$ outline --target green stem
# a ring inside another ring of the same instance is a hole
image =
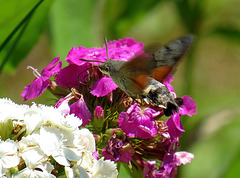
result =
[[[11,51],[15,48],[16,44],[19,40],[19,39],[22,35],[24,30],[25,30],[27,25],[25,24],[28,24],[29,20],[32,16],[35,11],[44,0],[40,0],[31,10],[21,21],[13,30],[4,41],[1,45],[0,48],[0,53],[3,49],[13,37],[22,26],[24,25],[23,30],[22,30],[10,49],[6,56],[2,62],[0,66],[0,75],[1,73],[3,68],[7,61],[9,55]]]

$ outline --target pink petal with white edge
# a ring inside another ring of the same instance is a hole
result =
[[[186,165],[187,163],[191,163],[191,161],[194,157],[194,154],[187,152],[184,151],[180,151],[175,153],[176,159],[176,165],[179,166],[182,164]]]

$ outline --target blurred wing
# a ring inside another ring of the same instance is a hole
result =
[[[150,62],[154,63],[154,67],[152,69],[152,73],[151,75],[152,77],[160,82],[164,82],[163,81],[168,75],[184,55],[188,49],[191,44],[193,40],[193,36],[189,35],[188,36],[184,36],[176,40],[171,42],[168,44],[164,46],[159,50],[151,55],[149,61],[152,61]]]
[[[123,64],[120,69],[119,71],[120,71],[129,79],[128,86],[132,91],[133,89],[135,93],[141,94],[143,89],[147,87],[149,79],[149,77],[151,74],[152,65],[148,58],[142,56],[138,56],[130,61]]]
[[[172,70],[177,63],[184,55],[191,44],[194,38],[190,35],[186,36],[184,36],[174,41],[173,41],[159,49],[158,51],[152,54],[148,57],[139,56],[135,58],[130,61],[125,63],[121,66],[120,71],[124,73],[132,81],[132,88],[136,87],[137,85],[138,89],[138,90],[143,89],[148,85],[149,77],[151,77],[160,82],[164,82],[163,81]]]

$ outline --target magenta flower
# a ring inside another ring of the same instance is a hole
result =
[[[191,153],[187,152],[171,152],[166,155],[158,171],[155,172],[155,177],[157,178],[174,177],[177,173],[177,166],[180,166],[181,164],[185,164],[184,165],[191,162],[191,161],[194,157],[195,156]]]
[[[98,151],[94,151],[92,154],[93,158],[94,157],[97,161],[99,157]]]
[[[155,169],[156,161],[147,161],[144,166],[143,173],[143,177],[146,178],[155,178]]]
[[[97,106],[94,111],[94,117],[98,119],[101,118],[105,117],[104,116],[104,111],[101,106]]]
[[[76,101],[76,102],[71,105],[70,106],[70,114],[76,114],[74,115],[78,117],[83,120],[81,121],[83,122],[81,126],[83,127],[84,126],[89,124],[92,118],[92,116],[83,98],[84,97],[80,97],[80,99]]]
[[[182,164],[186,165],[186,164],[191,162],[191,161],[194,157],[195,156],[191,153],[184,151],[179,151],[175,153],[176,159],[176,165],[179,166]]]
[[[85,83],[86,76],[99,69],[90,69],[91,65],[97,66],[102,62],[107,61],[107,56],[105,47],[101,48],[97,48],[73,47],[65,60],[70,64],[58,73],[56,83],[64,88],[73,88],[71,87],[79,88],[81,85],[81,83]],[[110,41],[108,44],[108,51],[110,59],[117,59],[127,61],[131,59],[140,54],[144,54],[143,48],[143,44],[138,42],[131,38],[126,38],[116,41]],[[117,88],[117,85],[113,82],[111,78],[102,74],[93,76],[96,80],[90,87],[91,91],[90,93],[95,96],[99,97],[107,95]],[[81,59],[89,60],[89,62],[79,60]],[[97,60],[100,62],[91,62],[91,60]]]
[[[54,106],[54,107],[59,109],[62,113],[66,115],[70,113],[70,110],[69,101],[75,97],[73,96],[70,94],[71,95],[67,95],[66,97],[60,99]]]
[[[86,83],[86,77],[89,75],[87,69],[89,69],[91,65],[89,64],[91,63],[84,63],[81,65],[69,64],[69,65],[61,70],[60,71],[56,76],[56,80],[55,80],[57,84],[58,85],[63,88],[78,88],[82,87],[83,86],[81,85]],[[78,75],[81,74],[80,76]]]
[[[183,103],[179,108],[179,109],[178,113],[174,112],[172,116],[166,121],[166,125],[168,126],[168,131],[171,136],[171,137],[176,138],[176,137],[180,137],[182,136],[182,132],[185,132],[181,122],[180,119],[180,115],[187,115],[191,117],[192,115],[197,113],[196,110],[196,105],[192,98],[188,96],[183,96],[182,99],[183,99]]]
[[[103,77],[101,78],[94,83],[93,83],[92,87],[92,91],[90,93],[95,96],[100,97],[100,96],[104,96],[111,92],[117,88],[119,87],[114,83],[110,77]]]
[[[168,133],[169,133],[171,137],[176,138],[176,137],[180,137],[182,136],[182,132],[185,132],[181,122],[180,119],[180,115],[178,113],[174,112],[173,111],[173,115],[166,121],[166,125],[168,126]]]
[[[176,96],[176,94],[175,94],[173,86],[169,83],[172,82],[174,79],[173,75],[171,73],[164,79],[163,83],[174,96],[175,98]]]
[[[160,114],[160,112],[156,112],[156,111],[150,108],[146,108],[143,110],[139,107],[137,103],[136,103],[129,107],[127,111],[128,112],[124,112],[120,113],[119,118],[119,125],[122,130],[130,137],[139,137],[145,139],[151,138],[152,137],[156,135],[158,129],[154,119],[152,119]]]
[[[179,108],[179,114],[182,115],[187,115],[191,117],[192,115],[197,113],[196,109],[196,105],[193,99],[189,96],[184,96],[182,97],[183,101],[183,106],[182,104]]]
[[[39,96],[47,89],[50,84],[49,78],[54,75],[60,71],[62,65],[62,61],[59,62],[60,57],[55,57],[42,71],[40,75],[37,71],[38,70],[31,67],[29,68],[32,68],[36,77],[33,82],[26,86],[24,90],[21,95],[23,98],[23,100],[34,99],[34,98]]]
[[[124,139],[122,140],[116,137],[115,133],[110,140],[108,142],[106,147],[104,148],[103,149],[102,153],[105,158],[105,159],[109,159],[115,162],[122,161],[120,162],[126,163],[130,163],[128,162],[132,160],[133,153],[129,151],[129,150],[133,149],[130,144]]]
[[[175,163],[175,157],[173,153],[168,153],[164,158],[164,159],[158,171],[155,172],[155,174],[156,178],[163,178],[170,177],[174,177],[174,176],[177,172],[177,167]]]

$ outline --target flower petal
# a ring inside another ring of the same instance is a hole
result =
[[[89,69],[90,65],[90,63],[83,63],[85,64],[78,66],[80,65],[70,64],[70,65],[66,67],[61,70],[60,71],[56,76],[56,80],[55,80],[57,84],[63,88],[80,88],[82,85],[82,83],[86,83],[85,81],[85,77],[89,75],[87,69]]]
[[[155,121],[153,118],[160,114],[160,112],[156,112],[156,111],[150,108],[145,108],[143,111],[136,103],[133,105],[125,112],[120,113],[119,118],[119,125],[120,127],[128,136],[133,137],[138,137],[146,139],[155,136],[157,132],[157,126],[155,125]]]
[[[24,101],[30,99],[34,99],[34,98],[39,96],[46,90],[50,83],[48,80],[43,80],[45,79],[41,77],[39,78],[33,79],[35,80],[24,88],[26,89],[22,92],[21,96],[22,96]]]
[[[48,65],[42,70],[41,75],[42,76],[48,77],[49,78],[54,75],[58,72],[59,72],[62,66],[62,62],[61,60],[58,64],[58,62],[60,58],[61,57],[57,57],[53,59],[49,64],[50,65]]]
[[[183,101],[184,104],[179,107],[179,114],[182,115],[187,115],[191,117],[192,115],[197,113],[196,108],[196,106],[195,101],[189,96],[187,95],[182,97]]]
[[[107,160],[103,160],[103,158],[102,158],[97,161],[98,162],[94,165],[93,172],[93,177],[100,177],[98,178],[103,177],[101,178],[106,177],[117,178],[118,174],[118,172],[115,164],[114,163],[114,162]]]
[[[194,158],[194,154],[184,151],[180,151],[175,153],[176,159],[176,165],[179,166],[182,164],[187,165],[185,164],[192,162],[190,161]]]
[[[92,116],[82,96],[80,99],[71,105],[70,106],[70,114],[76,114],[74,115],[81,119],[82,119],[82,126],[88,125],[90,121],[92,118]]]
[[[176,138],[176,137],[180,137],[182,136],[182,132],[185,132],[181,123],[180,119],[180,115],[178,113],[174,112],[174,113],[166,122],[167,127],[168,125],[168,131],[171,136],[171,137]]]
[[[111,92],[117,88],[119,87],[114,83],[110,77],[103,77],[101,78],[97,81],[94,84],[93,82],[92,88],[93,88],[90,93],[95,96],[99,97],[104,96]]]

